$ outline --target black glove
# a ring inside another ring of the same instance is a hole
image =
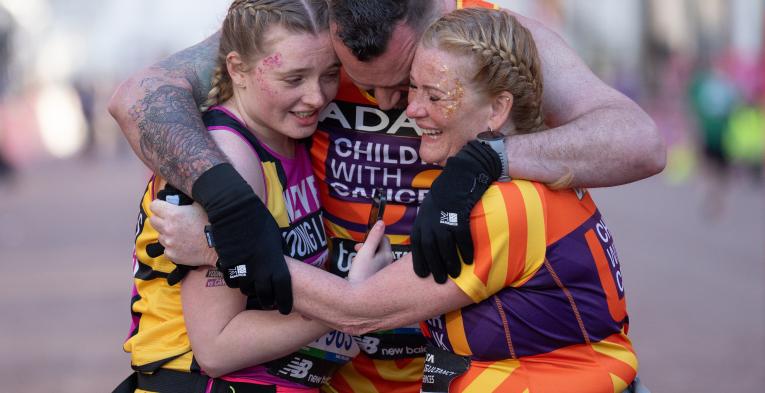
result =
[[[229,287],[239,288],[242,293],[249,296],[256,295],[260,304],[267,308],[276,304],[282,314],[288,314],[292,308],[291,278],[283,254],[283,241],[280,230],[275,220],[264,204],[254,193],[252,189],[230,164],[224,163],[215,166],[204,173],[197,179],[192,188],[192,197],[206,209],[210,223],[210,230],[219,259],[217,265]]]
[[[472,140],[454,156],[448,159],[443,171],[434,181],[430,191],[423,201],[419,209],[411,236],[414,271],[419,277],[427,277],[431,272],[436,282],[446,283],[447,273],[452,277],[458,277],[461,271],[460,254],[464,263],[473,264],[473,246],[469,222],[470,212],[489,186],[500,177],[502,170],[500,156],[488,146]]]
[[[165,187],[158,192],[157,197],[158,199],[177,205],[191,205],[194,201],[182,192],[170,184],[168,182]],[[167,281],[171,287],[181,281],[188,273],[191,270],[197,269],[195,267],[178,264],[176,264],[176,268],[168,274]],[[146,248],[147,255],[152,258],[156,258],[163,254],[165,249],[159,242],[148,244]]]

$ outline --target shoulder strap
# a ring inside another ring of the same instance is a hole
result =
[[[274,163],[281,184],[285,185],[287,181],[286,174],[280,160],[268,151],[251,132],[238,121],[226,113],[218,109],[212,109],[204,113],[203,118],[205,126],[209,128],[218,126],[222,126],[233,130],[246,139],[253,148],[261,161]]]

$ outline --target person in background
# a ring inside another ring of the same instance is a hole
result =
[[[713,63],[710,58],[701,61],[699,66],[695,72],[688,89],[688,100],[691,112],[695,119],[701,152],[707,172],[706,181],[706,190],[703,206],[704,216],[714,220],[720,218],[724,208],[725,190],[729,180],[730,164],[730,159],[724,150],[723,145],[730,117],[734,109],[738,104],[739,94],[733,82],[717,67]]]

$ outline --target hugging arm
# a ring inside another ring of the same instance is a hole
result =
[[[214,378],[243,368],[273,360],[294,352],[330,330],[316,321],[307,321],[298,314],[282,315],[274,311],[244,310],[246,297],[236,291],[216,283],[220,281],[219,275],[214,268],[201,268],[189,273],[182,283],[182,297],[184,317],[195,358],[206,373]]]
[[[206,131],[198,107],[206,99],[215,62],[220,34],[216,33],[202,42],[179,52],[137,73],[121,84],[109,102],[109,111],[116,120],[129,143],[137,155],[146,165],[185,193],[191,195],[192,185],[199,176],[211,167],[227,161]]]
[[[245,310],[247,297],[222,285],[222,275],[213,268],[208,267],[191,271],[182,283],[182,298],[184,319],[195,356],[204,371],[214,377],[287,355],[324,334],[328,329],[319,323],[306,321],[297,314],[284,316],[272,311]],[[225,131],[211,131],[214,140],[258,196],[265,195],[266,189],[260,161],[252,152],[250,147],[238,135]],[[205,256],[206,241],[199,237],[207,217],[201,212],[198,205],[186,206],[195,213],[186,224],[194,228],[184,246],[198,249],[199,258],[209,260],[209,256]],[[151,204],[152,209],[160,203]],[[160,241],[166,240],[160,234]],[[167,247],[171,252],[173,247]]]
[[[313,267],[290,260],[288,264],[293,280],[295,295],[295,308],[302,314],[322,322],[335,329],[353,334],[359,334],[409,325],[474,303],[452,280],[444,284],[438,284],[432,280],[419,278],[412,271],[412,260],[409,254],[362,281],[349,281]],[[371,263],[384,229],[382,225],[375,225],[366,242],[354,260],[350,278],[360,266],[356,265]]]
[[[388,261],[393,257],[385,251],[376,252],[379,243],[383,238],[384,226],[377,224],[372,230],[363,248],[358,252],[347,281],[323,270],[285,256],[291,273],[295,296],[294,303],[296,311],[335,329],[355,334],[408,325],[472,303],[471,299],[451,280],[442,286],[432,280],[419,278],[412,272],[411,257],[408,255],[376,272],[384,264],[379,258],[382,253]],[[198,235],[207,220],[198,205],[178,206],[155,200],[150,208],[157,213],[151,219],[152,226],[160,232],[160,239],[172,255],[168,254],[171,259],[180,258],[187,264],[200,266],[210,262],[205,256],[205,241]],[[201,268],[191,274],[199,275]]]
[[[283,314],[291,310],[291,293],[289,289],[289,273],[282,257],[281,238],[276,222],[251,188],[228,162],[205,128],[198,107],[206,98],[217,55],[220,32],[204,41],[169,57],[130,78],[120,86],[110,101],[109,110],[117,121],[134,150],[143,162],[177,188],[184,192],[202,205],[210,217],[211,231],[216,240],[216,249],[219,255],[218,266],[224,275],[226,284],[239,289],[246,294],[256,294],[263,305],[268,306],[276,303]]]
[[[544,83],[543,104],[547,124],[553,128],[544,132],[507,137],[506,143],[511,177],[535,180],[546,183],[554,183],[570,170],[573,177],[569,186],[578,187],[616,186],[649,177],[664,169],[666,158],[666,147],[653,121],[637,104],[596,77],[573,50],[555,33],[537,21],[515,14],[513,15],[533,34],[541,61]]]

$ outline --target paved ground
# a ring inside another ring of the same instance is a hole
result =
[[[129,159],[101,161],[70,161],[46,165],[23,173],[13,185],[0,184],[0,379],[3,392],[109,392],[129,371],[129,360],[120,347],[129,325],[130,258],[136,210],[147,172],[135,161]],[[653,392],[760,392],[765,384],[765,260],[763,256],[765,233],[765,190],[740,183],[728,195],[727,212],[719,222],[710,222],[700,216],[701,186],[695,183],[679,187],[668,187],[658,178],[623,187],[593,192],[616,239],[624,271],[631,319],[631,335],[641,360],[641,373]]]

